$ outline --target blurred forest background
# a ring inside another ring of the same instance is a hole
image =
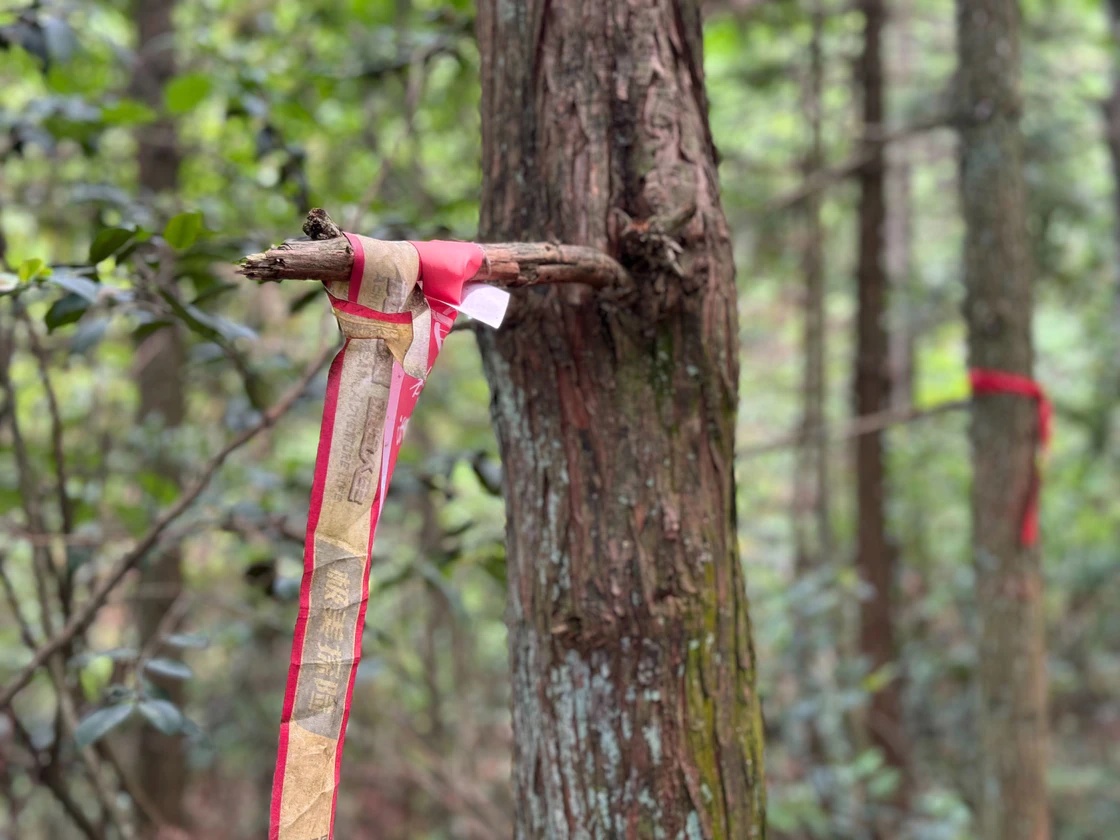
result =
[[[0,12],[0,387],[0,583],[0,673],[5,684],[117,569],[126,575],[88,629],[49,662],[0,721],[0,837],[108,838],[137,818],[161,839],[262,837],[296,603],[327,353],[337,332],[319,288],[294,282],[256,287],[234,275],[237,259],[296,233],[308,207],[324,206],[344,228],[382,238],[474,238],[479,200],[479,86],[473,3],[392,0],[44,0]],[[891,0],[882,29],[882,120],[865,130],[865,18],[856,4],[834,0],[713,0],[705,4],[705,64],[722,187],[738,263],[742,374],[737,466],[739,536],[752,613],[766,728],[770,837],[871,838],[890,814],[896,838],[955,840],[978,837],[977,618],[970,536],[968,421],[956,135],[946,118],[956,63],[952,0]],[[1041,515],[1052,742],[1048,774],[1056,839],[1104,840],[1120,825],[1120,486],[1118,319],[1120,308],[1120,44],[1103,0],[1023,0],[1022,6],[1024,119],[1038,375],[1055,402],[1056,432],[1047,462]],[[339,800],[338,836],[402,840],[507,838],[512,833],[501,473],[475,341],[468,328],[451,336],[412,423],[374,550],[372,593]],[[870,135],[885,151],[888,400],[869,418],[853,421],[860,188]],[[892,577],[889,662],[861,645],[861,608],[871,597],[857,570],[856,442],[881,431],[886,453],[885,556]],[[868,712],[884,691],[897,693],[888,721]]]

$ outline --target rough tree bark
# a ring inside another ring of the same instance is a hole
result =
[[[695,0],[481,0],[478,23],[483,92],[483,190],[480,227],[483,240],[551,240],[589,245],[617,256],[636,278],[636,293],[615,301],[588,287],[563,286],[519,292],[504,329],[479,333],[506,479],[509,599],[507,616],[514,692],[516,836],[525,840],[625,837],[753,838],[763,836],[764,791],[759,704],[754,688],[754,657],[736,537],[733,444],[737,403],[737,316],[732,253],[719,195],[704,85],[699,6]]]
[[[137,379],[140,396],[138,414],[141,421],[156,419],[167,429],[180,425],[186,416],[183,375],[185,348],[180,330],[173,325],[150,334],[138,349]],[[158,111],[162,109],[163,88],[175,73],[173,13],[174,0],[133,0],[133,15],[138,31],[137,61],[133,73],[132,87],[135,94]],[[151,727],[145,727],[139,734],[136,778],[162,818],[175,825],[184,825],[186,817],[183,800],[187,779],[187,768],[182,736],[168,736]],[[136,618],[141,645],[158,633],[161,621],[182,593],[183,582],[180,551],[172,547],[153,555],[142,571]],[[163,116],[136,131],[139,187],[151,196],[176,189],[180,159],[173,122]],[[155,680],[178,706],[185,696],[179,680]],[[150,466],[175,481],[175,471],[165,462]],[[147,834],[155,836],[159,826],[146,826]],[[174,656],[174,650],[160,650],[161,655]]]
[[[974,474],[972,494],[974,554],[980,627],[978,670],[981,698],[979,722],[982,760],[979,791],[983,840],[1047,840],[1050,835],[1046,779],[1048,726],[1040,551],[1022,546],[1020,528],[1031,481],[1038,432],[1036,404],[1022,396],[996,394],[976,397],[972,414],[971,439]],[[1027,233],[1020,90],[1019,9],[1014,0],[957,0],[957,25],[959,57],[957,119],[961,141],[961,201],[966,230],[964,265],[969,365],[1033,376],[1031,264]]]
[[[857,69],[857,83],[862,101],[867,163],[857,175],[860,189],[857,283],[858,302],[854,396],[856,418],[890,410],[889,342],[886,322],[888,282],[885,261],[886,204],[886,162],[882,140],[885,115],[884,73],[882,51],[883,32],[887,18],[884,0],[861,0],[864,23],[863,49]],[[858,517],[857,564],[861,578],[869,589],[860,609],[860,649],[873,671],[897,665],[893,607],[895,550],[887,535],[886,506],[886,477],[882,431],[876,431],[855,439]],[[866,719],[867,740],[882,751],[888,764],[906,774],[906,751],[902,716],[900,683],[897,674],[872,695]],[[906,785],[901,784],[897,804],[904,805]]]

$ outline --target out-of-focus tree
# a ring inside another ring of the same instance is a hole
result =
[[[1047,777],[1049,767],[1046,657],[1040,552],[1023,525],[1039,482],[1036,452],[1044,432],[1037,399],[1026,393],[978,393],[971,412],[973,545],[977,585],[980,760],[979,796],[981,833],[985,840],[1047,839],[1050,835]],[[955,118],[961,138],[961,199],[965,227],[964,266],[969,366],[974,370],[1034,380],[1032,267],[1028,235],[1021,120],[1019,11],[1016,4],[1002,0],[961,0],[958,5],[959,100]]]

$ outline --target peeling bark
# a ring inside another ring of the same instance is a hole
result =
[[[1040,551],[1020,544],[1020,527],[1031,481],[1038,433],[1035,402],[1018,396],[996,394],[975,398],[971,426],[973,469],[973,549],[977,579],[977,607],[980,623],[978,670],[980,689],[981,776],[978,794],[981,804],[981,837],[985,840],[1048,840],[1050,833],[1046,778],[1048,726]],[[1011,0],[957,0],[957,21],[959,60],[957,118],[961,141],[961,201],[966,230],[964,265],[969,365],[1033,376],[1031,264],[1027,230],[1020,87],[1019,9]]]
[[[524,840],[592,838],[756,838],[765,834],[760,711],[754,688],[754,658],[735,529],[734,439],[738,377],[737,312],[730,238],[720,204],[703,78],[699,5],[688,0],[482,0],[478,20],[483,86],[483,155],[482,240],[570,241],[614,254],[632,275],[638,293],[622,301],[576,284],[530,289],[516,297],[505,329],[479,334],[506,479],[510,651],[513,680],[515,836]]]

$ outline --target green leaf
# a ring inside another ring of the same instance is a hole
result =
[[[133,236],[135,231],[122,228],[106,228],[98,233],[90,247],[89,260],[90,264],[96,264],[110,257],[126,244]]]
[[[105,656],[94,656],[91,661],[84,665],[79,672],[79,682],[86,698],[92,700],[97,698],[108,684],[112,677],[114,668],[112,660]]]
[[[30,282],[42,274],[46,268],[43,260],[38,258],[31,258],[23,261],[18,269],[18,276],[21,282],[26,283]]]
[[[53,332],[57,328],[78,321],[88,308],[90,302],[80,295],[69,293],[54,303],[45,315],[44,320],[49,332]]]
[[[138,654],[137,649],[132,647],[119,647],[100,651],[87,651],[75,656],[70,660],[70,664],[80,667],[84,667],[99,658],[105,658],[114,662],[126,662],[135,660]]]
[[[197,239],[202,229],[203,219],[201,212],[194,211],[177,215],[170,220],[165,228],[163,235],[167,242],[177,249],[182,250],[191,246]]]
[[[106,334],[110,321],[109,317],[97,317],[99,318],[88,319],[78,326],[72,336],[69,343],[69,351],[74,354],[84,354],[98,345]]]
[[[136,481],[140,488],[150,497],[161,505],[171,504],[179,494],[179,485],[163,472],[149,470],[140,472],[136,477]]]
[[[91,303],[96,301],[102,288],[100,284],[87,277],[66,269],[59,269],[51,273],[47,279],[52,283],[84,298]]]
[[[86,717],[75,729],[74,738],[79,748],[84,749],[99,740],[130,717],[137,708],[132,704],[121,704],[96,710]]]
[[[156,658],[148,661],[145,665],[146,670],[155,674],[173,679],[189,679],[193,674],[192,670],[184,663],[174,660],[166,658]]]
[[[200,634],[184,633],[174,633],[166,636],[164,640],[169,645],[179,648],[202,649],[206,648],[210,642],[206,636]]]
[[[164,734],[170,735],[177,734],[183,730],[184,720],[183,714],[177,706],[169,701],[158,699],[149,699],[139,702],[138,707],[140,712],[152,726]]]
[[[149,123],[156,119],[157,113],[144,103],[134,99],[122,98],[111,104],[103,106],[101,115],[103,120],[106,124],[125,127],[141,125]]]
[[[166,107],[170,113],[178,115],[187,113],[194,108],[210,93],[212,86],[211,80],[207,76],[197,73],[189,73],[178,76],[166,85],[164,95]]]
[[[184,304],[167,291],[161,289],[160,294],[179,318],[184,321],[189,328],[203,337],[220,344],[241,339],[255,340],[257,334],[250,328],[219,316],[210,314],[191,304]]]

